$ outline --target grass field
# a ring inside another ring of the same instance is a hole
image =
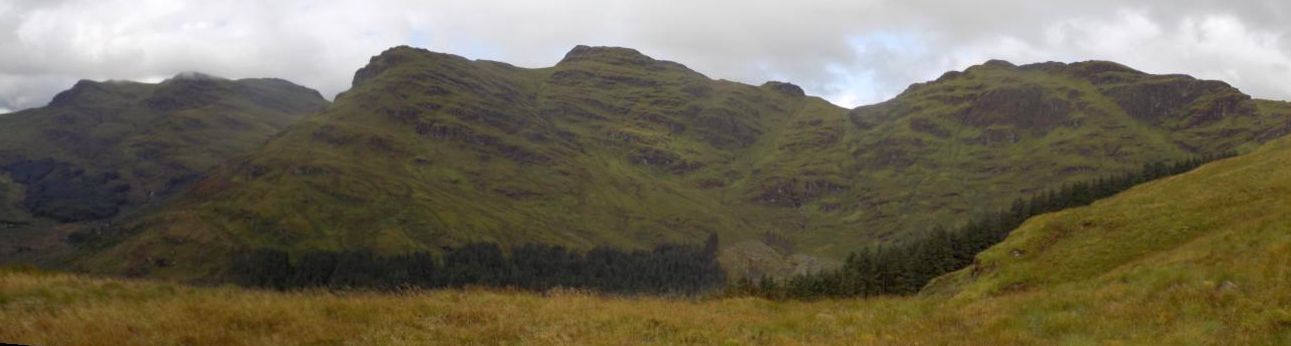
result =
[[[612,298],[573,293],[540,294],[476,290],[419,292],[400,294],[333,293],[321,292],[287,293],[250,291],[237,288],[196,288],[158,283],[95,279],[74,276],[9,272],[0,277],[0,340],[44,345],[215,344],[225,345],[316,344],[901,344],[1107,344],[1269,344],[1287,341],[1284,327],[1291,323],[1284,299],[1270,301],[1216,290],[1214,283],[1181,286],[1167,290],[1142,290],[1130,287],[1059,294],[1029,293],[965,302],[934,297],[806,302],[777,302],[747,298],[685,300],[658,298]]]

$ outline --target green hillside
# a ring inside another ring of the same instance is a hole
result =
[[[67,275],[0,271],[0,320],[0,339],[39,344],[265,344],[373,343],[378,344],[471,343],[502,344],[885,344],[1132,345],[1197,344],[1281,345],[1291,342],[1291,286],[1291,232],[1291,139],[1279,139],[1243,156],[1211,163],[1191,172],[1148,183],[1088,206],[1033,217],[1001,244],[980,255],[975,266],[939,279],[919,297],[827,300],[810,302],[733,298],[693,300],[591,296],[574,292],[521,293],[504,291],[450,290],[388,294],[309,291],[290,293],[253,291],[235,288],[194,288],[174,284],[97,279]]]
[[[1141,291],[1177,289],[1193,292],[1206,284],[1218,294],[1272,294],[1285,292],[1288,278],[1287,267],[1291,254],[1291,235],[1288,231],[1291,181],[1291,140],[1283,139],[1269,143],[1253,153],[1213,163],[1186,174],[1151,182],[1093,205],[1032,218],[1001,243],[978,255],[974,266],[938,279],[924,290],[968,300],[1025,292],[1107,291],[1124,289]]]
[[[951,304],[990,307],[990,313],[1008,317],[996,323],[1000,327],[1028,328],[1038,336],[1061,337],[1067,341],[1125,340],[1128,331],[1170,331],[1168,337],[1156,339],[1148,332],[1129,340],[1148,343],[1284,344],[1291,341],[1291,303],[1285,295],[1291,287],[1291,227],[1291,193],[1291,140],[1281,138],[1247,155],[1210,164],[1187,174],[1152,182],[1092,205],[1032,218],[1002,243],[981,254],[973,266],[934,281],[924,292],[932,299],[950,298]]]
[[[116,81],[99,82],[84,80],[53,98],[48,106],[0,116],[0,210],[0,223],[6,230],[0,240],[9,245],[0,250],[0,256],[49,244],[48,237],[59,238],[66,233],[54,231],[62,223],[83,223],[95,228],[118,215],[164,200],[200,178],[203,173],[226,159],[248,153],[304,115],[321,110],[328,103],[315,91],[278,79],[229,80],[188,72],[156,84]]]
[[[650,58],[632,49],[579,46],[552,68],[529,69],[400,46],[386,51],[356,73],[353,87],[322,113],[305,120],[248,157],[225,164],[177,202],[101,231],[86,247],[94,254],[83,261],[85,269],[187,278],[218,276],[228,254],[262,246],[292,251],[372,249],[387,253],[427,251],[474,242],[559,244],[580,250],[598,246],[641,248],[665,242],[698,243],[710,232],[721,235],[726,266],[744,274],[782,273],[822,266],[863,245],[909,236],[938,225],[955,225],[970,215],[1002,208],[1014,199],[1066,183],[1134,170],[1146,163],[1249,148],[1291,131],[1291,105],[1254,100],[1224,83],[1174,75],[1150,75],[1109,62],[1051,63],[1017,66],[997,60],[912,86],[893,100],[848,111],[806,94],[793,84],[770,82],[758,87],[710,79],[679,64]]]

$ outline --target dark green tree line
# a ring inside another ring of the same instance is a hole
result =
[[[283,251],[262,249],[234,258],[229,275],[236,282],[249,286],[279,289],[293,289],[319,287],[345,289],[379,289],[464,287],[469,286],[508,287],[532,290],[543,290],[559,287],[587,289],[610,293],[633,294],[697,294],[721,288],[727,279],[717,260],[718,240],[716,235],[711,235],[702,246],[661,245],[651,250],[625,251],[607,248],[596,248],[582,254],[554,245],[531,244],[513,248],[508,255],[497,244],[473,244],[447,250],[440,256],[422,252],[398,256],[378,256],[369,251],[325,252],[304,253],[293,258]]]
[[[1141,183],[1189,171],[1208,162],[1236,155],[1231,152],[1218,155],[1202,156],[1169,164],[1163,162],[1144,165],[1140,171],[1071,184],[1035,195],[1028,200],[1018,199],[1008,209],[972,218],[956,229],[936,228],[916,238],[894,244],[863,249],[852,253],[840,269],[795,276],[784,280],[763,279],[757,282],[747,278],[737,281],[728,290],[728,294],[801,299],[815,298],[912,294],[918,292],[933,278],[969,266],[977,254],[1000,242],[1029,218],[1036,215],[1089,204],[1099,199],[1109,197]]]

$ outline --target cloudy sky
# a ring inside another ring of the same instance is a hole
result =
[[[0,112],[41,106],[79,79],[156,81],[182,71],[199,71],[227,77],[281,77],[318,89],[328,97],[347,88],[354,73],[368,58],[391,46],[406,44],[478,59],[500,60],[527,67],[550,66],[576,44],[628,46],[657,58],[678,61],[709,76],[751,83],[784,79],[844,106],[857,106],[890,98],[907,86],[996,57],[1020,63],[1048,61],[1113,60],[1153,73],[1185,73],[1209,79],[1222,79],[1257,97],[1291,99],[1291,38],[1287,37],[1291,3],[1284,0],[1173,0],[1139,1],[1088,0],[1051,2],[1024,0],[970,1],[895,0],[821,1],[748,0],[714,1],[676,0],[609,1],[603,0],[483,0],[461,1],[338,0],[223,0],[201,1],[125,0],[0,0]]]

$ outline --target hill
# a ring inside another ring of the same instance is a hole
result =
[[[58,238],[66,233],[53,230],[69,223],[102,225],[119,215],[166,199],[200,178],[208,170],[226,159],[250,152],[278,132],[305,115],[322,109],[328,103],[315,91],[278,79],[229,80],[195,73],[184,73],[156,84],[121,81],[94,82],[85,79],[53,98],[48,106],[0,115],[0,202],[0,223],[5,229],[1,238],[8,245],[0,253],[35,252],[44,238]]]
[[[1249,148],[1291,131],[1291,105],[1254,99],[1223,83],[1176,75],[1150,75],[1111,62],[1049,63],[1018,66],[996,60],[913,86],[893,100],[848,111],[807,95],[791,83],[771,82],[756,86],[710,79],[675,62],[656,60],[631,49],[579,46],[553,67],[532,69],[403,47],[385,51],[356,73],[353,87],[319,116],[308,118],[248,157],[224,165],[176,202],[95,234],[84,269],[188,278],[218,277],[229,254],[261,247],[295,252],[370,249],[383,253],[406,253],[481,242],[513,246],[537,242],[584,250],[599,246],[640,249],[663,243],[699,243],[712,232],[723,239],[725,266],[743,274],[782,273],[822,266],[861,246],[907,237],[940,225],[953,226],[971,215],[1007,207],[1014,199],[1072,182],[1131,171],[1146,163]]]
[[[1286,237],[1288,195],[1291,155],[1291,139],[1276,140],[1249,154],[1209,164],[1189,173],[1151,182],[1090,206],[1034,217],[1012,233],[1005,241],[978,255],[972,267],[938,279],[924,290],[929,293],[954,295],[957,299],[980,299],[999,295],[1082,291],[1107,292],[1125,290],[1124,294],[1142,294],[1152,290],[1165,290],[1172,294],[1212,293],[1217,297],[1229,295],[1272,294],[1284,289],[1288,279],[1284,269],[1291,254],[1291,238]]]
[[[1137,340],[1120,334],[1133,330],[1170,330],[1168,337],[1155,340],[1144,334],[1136,339],[1144,343],[1199,343],[1280,344],[1290,341],[1291,304],[1284,297],[1291,279],[1286,270],[1291,259],[1291,239],[1286,232],[1291,213],[1287,210],[1291,177],[1291,139],[1284,138],[1267,144],[1250,154],[1209,164],[1189,173],[1148,183],[1092,205],[1032,218],[1000,244],[977,256],[974,266],[936,280],[923,290],[932,299],[948,298],[951,304],[988,307],[984,313],[1006,316],[1015,323],[1031,323],[1038,335],[1075,341]]]
[[[687,300],[601,297],[565,292],[543,294],[471,290],[452,290],[390,294],[312,292],[274,293],[231,288],[193,288],[173,284],[94,279],[70,275],[0,271],[0,319],[17,322],[0,325],[0,339],[41,344],[162,343],[215,344],[287,344],[360,342],[384,344],[451,343],[661,343],[958,344],[1284,344],[1291,340],[1291,302],[1286,299],[1291,242],[1285,227],[1291,214],[1291,139],[1280,139],[1240,157],[1214,162],[1188,173],[1142,185],[1092,205],[1031,218],[1004,242],[979,255],[976,266],[938,279],[920,297],[777,302],[746,298]]]

